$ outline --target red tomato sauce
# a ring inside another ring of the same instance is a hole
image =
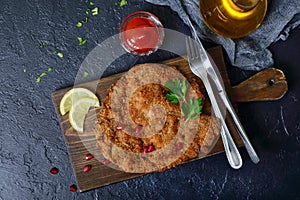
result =
[[[146,54],[154,50],[159,46],[160,38],[159,31],[157,26],[154,22],[149,19],[145,17],[135,17],[128,21],[124,28],[124,33],[123,31],[124,36],[123,39],[124,44],[129,50],[134,52],[138,54]]]

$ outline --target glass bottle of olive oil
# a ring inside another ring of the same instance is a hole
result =
[[[267,0],[200,0],[200,11],[204,21],[209,28],[218,34],[224,37],[235,38],[239,38],[247,35],[253,31],[260,26],[265,16],[267,8]]]

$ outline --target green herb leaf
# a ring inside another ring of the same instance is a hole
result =
[[[88,17],[86,17],[84,22],[87,23],[88,23]]]
[[[120,7],[124,7],[123,6],[127,5],[127,0],[121,0],[120,5]]]
[[[86,44],[87,43],[87,39],[82,40],[84,39],[80,37],[77,37],[77,38],[79,42],[79,46],[82,46]]]
[[[48,72],[53,72],[53,68],[51,67],[49,67],[48,70]]]
[[[90,5],[94,5],[94,1],[93,3],[91,0]]]
[[[56,49],[55,51],[54,49],[53,54],[59,56],[57,57],[63,58],[64,56],[64,54],[60,52],[59,53]]]
[[[187,82],[184,80],[183,80],[180,86],[181,86],[181,92],[185,98],[185,96],[187,91]]]
[[[46,46],[47,45],[43,42],[40,42],[39,45],[40,48],[45,48]]]
[[[46,74],[48,73],[44,72],[39,75],[38,76],[36,80],[37,83],[41,82],[41,77],[48,75]]]
[[[47,74],[48,73],[44,72],[40,74],[40,77],[46,76]]]
[[[187,88],[187,84],[185,80],[182,81],[182,82],[178,79],[176,79],[175,82],[174,82],[170,80],[166,81],[165,86],[169,91],[168,96],[167,94],[167,99],[171,101],[171,103],[174,103],[175,105],[175,101],[177,103],[180,101],[184,101],[185,99]]]
[[[57,55],[61,58],[65,57],[64,56],[64,54],[60,52],[58,52]]]
[[[84,71],[84,76],[85,78],[88,77],[89,73],[86,71]]]
[[[41,81],[41,77],[39,75],[36,80],[37,84],[38,83]]]
[[[197,98],[199,99],[190,99],[189,101],[181,103],[181,109],[184,115],[186,120],[190,119],[194,119],[199,118],[199,117],[202,112],[202,98]]]
[[[177,104],[179,101],[177,97],[178,96],[175,96],[172,92],[171,94],[167,94],[166,96],[167,100],[168,100],[173,104]]]
[[[23,68],[23,72],[26,73],[27,71],[27,69],[25,68]]]
[[[98,7],[94,7],[96,8],[92,9],[92,13],[93,17],[94,15],[98,15],[98,11],[99,11]]]
[[[172,104],[176,104],[181,101],[181,110],[184,115],[185,119],[185,120],[194,119],[199,117],[202,111],[202,98],[186,100],[186,95],[188,87],[187,81],[185,79],[181,81],[178,79],[174,80],[176,81],[172,81],[170,80],[166,81],[165,86],[169,91],[170,92],[166,95],[166,99],[170,101]]]
[[[79,22],[75,25],[78,27],[82,27],[82,22]]]

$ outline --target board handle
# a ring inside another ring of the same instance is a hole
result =
[[[273,100],[277,100],[283,97],[287,91],[288,87],[284,73],[281,70],[273,68],[269,68],[259,72],[241,83],[233,87],[231,92],[231,96],[238,102],[264,101]]]

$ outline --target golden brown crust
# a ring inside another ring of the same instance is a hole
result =
[[[163,86],[165,81],[176,77],[184,78],[179,72],[165,65],[159,64],[143,64],[134,67],[123,77],[115,84],[110,87],[104,100],[97,125],[95,131],[97,138],[97,145],[101,150],[104,156],[113,163],[126,172],[140,172],[161,171],[182,163],[188,160],[196,158],[201,154],[206,154],[216,139],[219,133],[219,121],[209,115],[201,114],[200,118],[183,123],[181,110],[179,104],[172,104],[166,99],[167,89]],[[190,86],[187,93],[190,98],[196,98],[201,97],[204,103],[204,97],[200,91],[199,85],[193,80],[188,80]],[[154,79],[158,77],[163,77],[161,82],[157,82],[144,84],[147,77],[143,76],[146,72],[148,76]],[[149,149],[150,145],[152,150],[145,154],[145,149]],[[134,87],[131,92],[129,87]]]

